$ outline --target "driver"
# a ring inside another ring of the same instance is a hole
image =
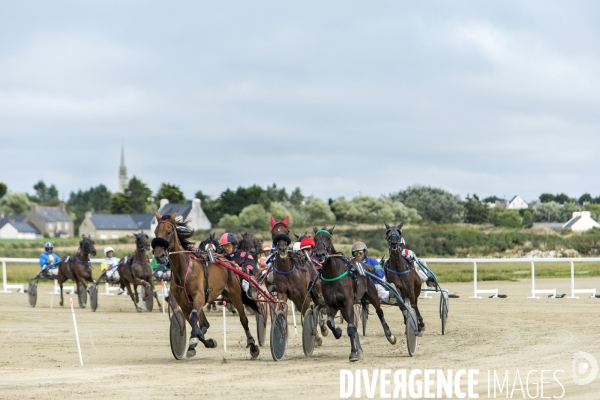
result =
[[[59,256],[53,252],[53,244],[50,242],[46,242],[44,246],[45,248],[45,252],[41,253],[39,257],[39,263],[42,271],[49,275],[56,276],[58,275],[58,263],[60,260]]]
[[[255,265],[255,260],[251,254],[237,248],[238,242],[237,238],[234,234],[225,232],[220,238],[219,243],[221,245],[225,252],[224,256],[235,265],[241,268],[243,272],[252,276]],[[256,295],[252,289],[249,294],[250,283],[245,279],[241,277],[241,284],[248,297],[255,298],[251,295]]]
[[[106,277],[107,275],[107,279],[120,279],[116,268],[113,268],[119,263],[119,259],[114,256],[114,249],[108,245],[104,250],[105,260],[101,264],[101,272],[107,270]]]
[[[402,252],[402,256],[414,267],[422,281],[425,282],[428,287],[434,287],[437,280],[434,273],[428,268],[426,263],[418,258],[414,252],[406,247],[406,243],[404,239],[405,238],[401,238],[401,245],[403,248]]]
[[[376,275],[381,279],[385,281],[385,274],[383,269],[379,263],[375,258],[368,257],[368,248],[364,242],[359,241],[352,244],[352,254],[354,258],[370,266],[374,269]],[[386,303],[394,303],[396,299],[392,296],[391,298],[389,292],[383,286],[374,281],[375,286],[377,290],[378,296],[380,300]]]

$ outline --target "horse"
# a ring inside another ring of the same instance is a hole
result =
[[[215,232],[209,234],[209,237],[199,243],[198,248],[201,251],[205,251],[208,249],[207,246],[212,245],[212,246],[217,254],[223,254],[223,249],[215,235]],[[208,302],[206,306],[206,311],[211,311],[211,308],[214,312],[217,310],[215,301],[211,302]],[[234,314],[236,313],[234,308],[229,302],[227,305],[230,311]]]
[[[248,305],[255,311],[259,311],[256,302],[247,296],[242,289],[240,281],[235,273],[212,261],[208,255],[192,247],[193,243],[188,240],[195,232],[188,225],[188,221],[176,221],[177,214],[169,215],[162,215],[157,212],[156,217],[158,224],[155,229],[155,237],[152,241],[153,254],[159,263],[164,263],[168,259],[170,263],[172,273],[170,294],[179,306],[185,318],[192,327],[186,357],[192,357],[196,355],[195,347],[201,341],[207,349],[216,347],[216,341],[212,339],[206,339],[205,335],[210,325],[207,320],[203,310],[205,304],[214,300],[222,294],[227,297],[237,310],[247,338],[247,346],[253,359],[259,356],[260,350],[250,332],[244,306]],[[219,255],[213,255],[224,262],[229,263],[225,258],[221,259]]]
[[[136,249],[135,253],[129,255],[120,260],[118,267],[118,272],[121,279],[122,285],[126,287],[129,295],[132,300],[137,311],[141,313],[142,309],[139,305],[139,297],[137,289],[137,285],[143,285],[145,289],[143,301],[146,301],[148,295],[152,292],[158,304],[159,310],[162,306],[158,298],[158,294],[154,289],[154,284],[153,273],[146,251],[151,249],[147,234],[142,232],[138,233],[133,233],[136,245]],[[131,289],[131,284],[133,284],[134,292]]]
[[[241,238],[239,240],[239,244],[238,246],[241,250],[246,252],[250,254],[256,259],[256,256],[258,253],[256,245],[255,246],[254,236],[246,232],[241,234]]]
[[[396,226],[390,226],[384,221],[386,229],[386,239],[388,243],[389,253],[389,258],[384,265],[384,269],[387,281],[395,285],[404,299],[409,301],[411,306],[413,307],[417,315],[418,323],[418,333],[420,337],[425,330],[425,324],[418,308],[417,304],[421,291],[422,282],[416,270],[401,254],[402,249],[401,242],[403,222]]]
[[[60,304],[62,307],[64,303],[63,292],[63,284],[68,278],[77,283],[77,291],[86,290],[86,282],[93,282],[92,273],[92,267],[89,258],[89,254],[95,257],[96,253],[94,242],[90,236],[86,237],[82,235],[82,239],[79,243],[79,250],[76,254],[67,256],[59,261],[58,268],[58,274],[57,278],[60,286]],[[85,306],[81,300],[81,296],[79,296],[80,307],[84,308]]]
[[[357,329],[354,323],[354,306],[356,302],[367,300],[374,307],[382,325],[385,335],[390,344],[394,345],[396,341],[385,319],[380,304],[375,286],[372,280],[365,275],[356,274],[354,279],[351,274],[349,262],[342,254],[335,251],[331,236],[335,227],[328,229],[324,227],[320,229],[313,227],[315,243],[315,254],[318,262],[322,264],[321,286],[327,312],[327,325],[337,339],[341,338],[342,332],[341,328],[335,326],[334,318],[337,311],[341,311],[342,317],[347,323],[347,333],[350,339],[351,351],[349,358],[351,362],[357,361],[362,351],[358,337]],[[368,267],[361,263],[362,268]]]
[[[277,293],[278,299],[287,302],[288,297],[303,316],[310,306],[310,302],[306,300],[309,294],[316,309],[322,301],[320,282],[317,281],[314,288],[309,292],[309,288],[317,278],[317,272],[311,260],[289,250],[289,246],[291,242],[289,236],[290,230],[287,224],[289,223],[289,216],[279,223],[272,216],[270,221],[273,241],[276,247],[274,260],[271,268],[273,272],[273,278]],[[321,330],[323,334],[327,334],[327,328],[321,324]],[[321,338],[317,337],[317,342],[321,343]]]

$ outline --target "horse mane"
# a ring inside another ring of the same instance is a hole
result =
[[[182,246],[186,250],[192,250],[193,246],[195,243],[189,240],[194,234],[194,229],[189,226],[190,221],[186,221],[175,219],[174,225],[175,225],[178,238]],[[163,215],[161,219],[163,221],[170,221],[172,215]]]

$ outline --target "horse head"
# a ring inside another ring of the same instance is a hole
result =
[[[241,233],[241,238],[239,246],[240,249],[249,253],[254,256],[256,256],[257,252],[253,235],[247,233],[247,232],[242,234]]]
[[[404,223],[403,222],[396,226],[389,226],[384,220],[384,224],[386,228],[386,239],[388,243],[389,249],[395,251],[402,246],[402,231],[401,229]]]
[[[273,243],[275,245],[278,256],[282,258],[286,258],[287,256],[288,248],[291,243],[291,240],[289,236],[290,232],[289,226],[289,215],[280,222],[276,221],[272,215],[270,220]]]
[[[208,250],[208,246],[211,246],[216,253],[222,253],[222,248],[218,240],[215,236],[214,232],[210,234],[208,238],[201,242],[200,243],[198,248],[202,251],[204,251]]]
[[[335,251],[331,237],[335,227],[328,229],[324,226],[320,229],[313,227],[314,236],[315,244],[315,248],[314,253],[318,262],[322,264],[325,262],[329,255],[334,253]]]
[[[136,246],[137,250],[144,251],[150,250],[151,246],[150,244],[148,235],[142,232],[136,233],[134,232],[133,234],[135,238]]]
[[[160,264],[164,264],[167,260],[169,252],[177,240],[177,235],[175,221],[177,214],[161,216],[161,214],[157,212],[156,217],[158,223],[155,229],[155,238],[152,240],[151,245],[153,249],[153,256]],[[178,248],[174,250],[179,250]]]
[[[82,240],[79,242],[81,255],[82,254],[92,254],[92,256],[96,256],[97,253],[95,247],[94,242],[88,234],[88,236],[82,235]]]

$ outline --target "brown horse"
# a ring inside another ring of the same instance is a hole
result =
[[[158,298],[158,294],[154,289],[154,284],[153,273],[146,251],[150,250],[150,245],[147,234],[142,232],[133,234],[135,238],[136,248],[135,253],[129,255],[120,260],[118,268],[118,272],[121,279],[122,285],[126,287],[127,291],[131,298],[137,311],[141,313],[142,309],[139,305],[139,297],[137,287],[143,285],[145,289],[143,301],[146,301],[148,295],[152,292],[157,302],[160,310],[161,304]],[[131,289],[131,284],[133,284],[134,292]]]
[[[63,294],[63,284],[68,278],[77,283],[77,291],[86,290],[86,282],[93,282],[91,264],[89,258],[89,253],[93,256],[97,255],[93,240],[89,237],[82,236],[82,239],[79,243],[79,251],[75,254],[69,255],[60,261],[58,265],[58,282],[60,286],[60,294],[61,298],[60,303],[62,307],[64,303]],[[81,296],[79,296],[79,301],[80,307],[84,308],[85,304],[81,300]]]
[[[334,228],[328,229],[324,227],[318,230],[315,226],[315,252],[317,260],[322,264],[322,293],[326,304],[327,314],[327,325],[333,333],[336,339],[340,338],[342,334],[341,328],[335,326],[334,318],[337,311],[341,311],[342,316],[347,323],[347,333],[350,338],[351,348],[350,361],[357,361],[362,351],[358,337],[357,329],[355,325],[354,305],[357,301],[366,300],[374,307],[382,325],[386,337],[391,344],[396,344],[396,339],[392,334],[384,317],[373,281],[365,275],[356,274],[354,279],[350,274],[354,273],[349,269],[349,263],[342,254],[335,251],[331,238]],[[356,291],[354,288],[356,279]]]
[[[291,242],[289,236],[290,230],[287,224],[289,223],[289,216],[279,223],[271,216],[272,235],[273,241],[276,247],[275,252],[275,260],[272,265],[273,277],[274,282],[277,292],[278,299],[286,302],[290,299],[303,316],[308,308],[310,308],[310,301],[307,300],[309,294],[316,309],[322,300],[320,282],[317,281],[313,290],[309,293],[308,291],[317,278],[317,272],[312,262],[301,255],[290,251],[289,246]],[[321,324],[321,332],[327,334],[327,328]],[[317,343],[320,343],[322,339],[317,336]]]
[[[422,332],[425,331],[425,325],[417,305],[417,302],[421,292],[422,281],[414,267],[402,255],[402,246],[401,242],[402,234],[401,230],[403,223],[396,226],[390,226],[384,221],[386,229],[386,239],[388,243],[389,251],[389,258],[384,264],[384,268],[387,281],[395,285],[406,302],[407,299],[416,312],[418,321],[418,335],[422,337]]]
[[[234,305],[238,312],[247,338],[247,348],[249,347],[252,358],[258,357],[260,350],[250,332],[245,311],[244,304],[248,305],[255,311],[259,311],[256,302],[248,297],[242,289],[240,281],[235,273],[216,263],[212,262],[206,254],[193,248],[193,243],[187,240],[194,234],[193,229],[189,228],[186,221],[176,221],[176,214],[162,216],[156,212],[158,224],[155,230],[155,237],[152,241],[153,253],[158,262],[163,263],[168,259],[170,264],[172,273],[170,293],[181,309],[185,318],[190,324],[192,328],[186,357],[192,357],[196,355],[195,348],[200,341],[208,348],[216,348],[216,341],[212,339],[205,339],[205,334],[210,327],[203,310],[205,303],[213,301],[222,294]],[[214,255],[224,262],[229,262],[224,258]]]

